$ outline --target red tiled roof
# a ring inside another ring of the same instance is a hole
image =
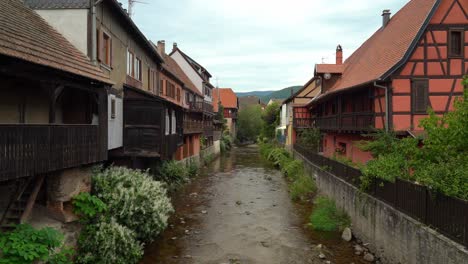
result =
[[[400,64],[411,50],[418,36],[421,31],[429,21],[429,17],[439,2],[439,0],[412,0],[399,11],[391,18],[389,23],[384,27],[379,29],[358,49],[345,61],[343,72],[340,79],[333,85],[327,93],[350,88],[379,80],[387,75],[392,73],[396,66]]]
[[[77,49],[38,15],[34,11],[27,7],[19,0],[1,0],[0,5],[0,54],[24,60],[33,63],[54,68],[59,70],[106,83],[112,84],[109,78],[82,53]]]
[[[198,95],[202,96],[201,92],[200,92],[189,78],[184,72],[173,58],[169,56],[165,55],[164,56],[164,62],[163,67],[171,73],[176,77],[182,82],[184,83],[185,87],[186,87],[191,91]]]
[[[214,112],[218,112],[218,98],[219,98],[221,99],[219,99],[224,108],[233,108],[237,109],[238,107],[237,100],[238,102],[237,97],[236,95],[231,88],[221,88],[217,89],[213,89],[213,102]],[[218,90],[220,96],[218,97]]]
[[[344,65],[340,64],[339,65],[335,64],[317,64],[316,67],[316,73],[342,73],[344,68]]]

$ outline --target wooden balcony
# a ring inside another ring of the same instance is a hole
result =
[[[99,130],[99,126],[93,125],[37,125],[16,124],[12,125],[0,125],[0,181],[7,180],[23,177],[27,177],[35,175],[102,161],[107,159],[107,148],[105,142],[100,142]]]
[[[212,126],[204,126],[203,131],[204,136],[207,137],[213,137],[214,133],[214,127]]]
[[[209,113],[213,113],[213,105],[211,103],[207,102],[203,102],[203,111]]]
[[[191,102],[190,101],[189,106],[190,111],[197,112],[202,112],[203,110],[203,106],[204,102]]]
[[[314,119],[312,118],[294,118],[293,123],[293,127],[297,129],[303,129],[310,128],[314,127]]]
[[[184,134],[190,134],[203,133],[203,124],[201,121],[185,120],[184,121]]]
[[[375,117],[374,113],[370,112],[356,112],[354,113],[343,113],[339,115],[335,115],[323,117],[319,117],[315,119],[315,126],[322,130],[342,131],[357,132],[366,132],[372,130],[375,125]]]

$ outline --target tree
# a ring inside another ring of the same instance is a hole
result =
[[[276,127],[277,127],[279,123],[280,109],[280,105],[276,102],[271,103],[273,104],[268,105],[262,115],[263,124],[261,134],[261,136],[268,139],[268,140],[272,140],[275,139],[275,135]]]
[[[255,141],[259,135],[262,127],[262,111],[260,106],[256,105],[253,105],[241,110],[238,115],[237,125],[238,127],[237,135],[237,139],[241,142],[251,141]]]

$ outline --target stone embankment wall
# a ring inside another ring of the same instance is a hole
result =
[[[319,191],[336,201],[337,206],[345,210],[351,218],[353,234],[365,243],[369,243],[368,247],[381,259],[382,263],[429,264],[453,264],[468,263],[468,252],[466,248],[410,217],[381,201],[360,191],[355,187],[335,176],[322,170],[307,160],[300,154],[294,151],[295,158],[303,160],[307,171],[316,180]]]

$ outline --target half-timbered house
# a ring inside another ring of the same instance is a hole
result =
[[[41,205],[48,208],[53,215],[61,220],[67,221],[72,196],[90,188],[90,167],[107,159],[107,88],[113,85],[107,75],[90,61],[87,57],[20,0],[2,0],[0,4],[0,74],[2,81],[0,89],[0,223],[3,228],[27,219],[36,201]]]
[[[165,40],[160,40],[157,45],[158,49],[164,60],[161,73],[160,82],[160,92],[162,96],[178,105],[180,109],[176,111],[177,120],[183,123],[178,125],[182,129],[176,134],[182,133],[182,137],[178,137],[177,151],[175,152],[174,159],[179,161],[186,160],[196,160],[200,152],[200,142],[203,131],[203,95],[198,91],[193,83],[183,71],[174,59],[166,54],[166,49]]]
[[[297,136],[305,129],[313,128],[313,124],[311,114],[306,105],[321,92],[321,84],[318,78],[314,77],[306,83],[302,88],[285,100],[281,106],[280,119],[280,124],[276,131],[285,137],[283,137],[285,146],[289,148],[296,143]]]
[[[238,98],[234,92],[231,88],[215,88],[213,92],[213,104],[215,114],[219,111],[219,104],[221,104],[224,109],[222,114],[226,121],[226,126],[232,138],[235,138],[237,134],[237,119],[239,104]]]
[[[382,26],[342,64],[342,47],[337,48],[337,62],[333,64],[317,64],[315,76],[322,84],[321,94],[312,100],[309,105],[313,122],[324,132],[323,151],[326,156],[342,155],[356,162],[365,162],[372,158],[370,154],[361,151],[354,142],[363,139],[361,134],[370,132],[373,128],[391,130],[402,136],[414,136],[420,133],[419,121],[428,116],[428,109],[432,108],[439,116],[451,110],[456,97],[462,95],[463,89],[461,82],[463,75],[468,73],[468,1],[454,0],[411,0],[392,17],[389,10],[384,10],[382,17]]]
[[[203,123],[204,131],[203,136],[206,140],[205,141],[207,146],[212,146],[214,143],[214,137],[213,115],[214,117],[213,107],[212,103],[213,99],[212,95],[214,87],[210,82],[210,79],[212,76],[203,66],[190,57],[179,48],[176,43],[174,43],[172,52],[168,55],[176,61],[179,66],[192,82],[200,93],[205,97],[202,102],[203,116]]]

